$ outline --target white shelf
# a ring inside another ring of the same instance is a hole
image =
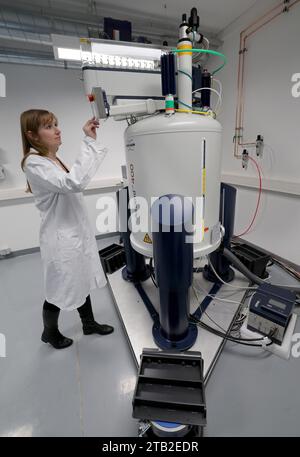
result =
[[[291,182],[282,180],[263,178],[263,189],[264,191],[280,193],[281,194],[288,194],[298,196],[300,195],[300,182]],[[222,182],[242,187],[258,189],[259,187],[258,182],[258,178],[240,175],[232,174],[222,174],[221,178]]]
[[[97,190],[102,191],[106,189],[116,188],[116,189],[122,186],[122,181],[118,178],[104,178],[104,179],[92,181],[87,187],[84,192],[85,193],[92,190]],[[32,194],[25,192],[25,185],[23,188],[19,188],[7,189],[0,190],[0,201],[17,200],[22,199],[31,199],[33,198]]]

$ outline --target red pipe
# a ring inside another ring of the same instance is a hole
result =
[[[238,154],[239,146],[245,146],[254,145],[257,143],[244,143],[240,141],[243,136],[244,108],[244,97],[245,75],[245,61],[246,43],[248,39],[260,29],[291,8],[300,2],[300,0],[296,0],[290,4],[283,2],[273,8],[258,19],[241,32],[240,37],[240,50],[238,70],[238,86],[237,90],[238,96],[236,113],[235,136],[235,140],[234,157],[241,158],[242,156]],[[271,18],[270,15],[274,12],[275,13]],[[251,29],[258,24],[257,28]],[[280,7],[280,11],[276,12]],[[264,20],[264,22],[259,23]]]

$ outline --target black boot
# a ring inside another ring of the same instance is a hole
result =
[[[65,348],[69,346],[73,343],[73,340],[64,336],[59,332],[58,327],[58,319],[60,311],[59,309],[55,310],[50,310],[43,307],[43,314],[44,330],[41,337],[41,340],[46,343],[50,343],[55,349],[61,349]]]
[[[94,319],[91,303],[89,295],[85,303],[85,304],[78,308],[78,310],[83,326],[83,332],[85,335],[96,334],[103,335],[107,335],[113,332],[115,330],[112,326],[104,324],[98,324]]]

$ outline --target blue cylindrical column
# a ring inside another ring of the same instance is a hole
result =
[[[193,217],[193,206],[190,200],[177,195],[166,195],[157,200],[152,207],[152,225],[153,253],[155,265],[156,280],[159,288],[160,304],[160,328],[154,325],[153,334],[156,343],[163,349],[176,348],[180,350],[186,350],[192,346],[197,336],[197,328],[189,323],[189,292],[193,278],[193,243],[191,233]]]
[[[237,194],[236,188],[225,183],[221,183],[221,193],[220,216],[220,220],[225,229],[225,234],[223,240],[224,247],[230,248],[230,243],[233,235],[234,229],[235,214],[236,200],[236,192]]]
[[[119,213],[119,230],[123,241],[125,253],[126,263],[126,267],[122,271],[122,276],[124,280],[131,282],[138,282],[147,280],[150,276],[150,272],[147,266],[145,261],[145,257],[140,254],[133,249],[130,240],[130,236],[131,232],[128,226],[128,221],[130,217],[130,210],[128,204],[129,203],[128,188],[126,187],[117,192],[117,196]]]
[[[230,263],[222,254],[224,248],[230,249],[230,245],[234,229],[236,198],[236,188],[225,183],[221,183],[220,213],[220,219],[221,223],[225,229],[225,233],[220,250],[209,255],[209,259],[218,274],[224,281],[229,282],[234,279],[234,271],[230,267]],[[211,268],[208,265],[205,269],[203,274],[206,279],[212,282],[218,281]]]

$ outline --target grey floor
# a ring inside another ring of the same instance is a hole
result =
[[[60,321],[61,332],[74,339],[75,344],[64,350],[58,351],[39,341],[42,329],[41,312],[43,298],[40,254],[36,253],[0,261],[0,332],[6,337],[6,358],[0,357],[0,436],[96,436],[100,437],[115,436],[137,436],[137,422],[131,417],[132,409],[131,403],[136,379],[136,370],[126,337],[116,312],[108,287],[92,292],[92,300],[97,321],[113,324],[116,332],[108,336],[83,336],[77,311],[62,313]],[[299,391],[300,369],[300,358],[292,358],[286,361],[256,349],[243,348],[231,343],[227,343],[217,363],[206,389],[206,396],[208,415],[208,425],[205,432],[205,436],[300,436],[300,398]],[[273,282],[288,284],[295,281],[274,267],[271,272]],[[119,240],[109,238],[98,242],[100,248]],[[300,334],[300,321],[296,328]]]
[[[67,336],[74,338],[75,344],[66,349],[58,351],[40,341],[42,328],[41,313],[43,298],[41,264],[39,253],[22,256],[0,261],[0,275],[1,305],[0,332],[6,336],[6,358],[0,358],[0,436],[103,436],[137,436],[137,422],[131,418],[132,410],[131,403],[136,377],[136,369],[125,337],[107,286],[91,294],[95,316],[99,322],[109,323],[115,326],[115,332],[109,336],[83,335],[77,311],[61,313],[60,322],[61,331]],[[119,240],[110,238],[99,242],[100,248]]]
[[[258,437],[262,436],[275,437],[300,437],[300,398],[299,391],[300,369],[300,352],[299,348],[300,334],[300,317],[298,317],[294,334],[295,340],[294,347],[298,346],[297,357],[291,356],[289,360],[285,360],[262,350],[258,348],[249,348],[229,342],[226,344],[209,381],[206,389],[208,421],[206,436],[237,436]],[[294,285],[298,282],[294,279],[275,265],[270,268],[270,283],[286,285]],[[299,306],[294,311],[299,315]]]

